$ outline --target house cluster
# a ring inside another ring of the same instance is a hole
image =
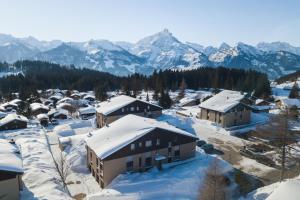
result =
[[[98,129],[90,133],[86,140],[87,158],[87,166],[98,183],[102,188],[106,187],[115,177],[122,173],[138,171],[144,171],[152,167],[157,166],[160,170],[163,164],[186,159],[194,156],[197,137],[185,131],[179,129],[166,123],[160,122],[154,119],[162,114],[162,108],[154,104],[138,99],[123,95],[120,95],[103,102],[99,103],[96,107],[97,112],[96,117]]]

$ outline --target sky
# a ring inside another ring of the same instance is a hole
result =
[[[270,42],[275,41],[283,41],[288,42],[295,46],[300,46],[300,1],[296,0],[20,0],[0,0],[0,33],[10,34],[19,37],[33,36],[42,40],[49,40],[58,39],[66,41],[86,41],[90,39],[107,39],[113,41],[121,41],[136,42],[144,37],[160,31],[166,28],[181,41],[187,41],[201,44],[206,46],[210,45],[219,46],[223,41],[231,45],[242,42],[254,45],[262,41]]]

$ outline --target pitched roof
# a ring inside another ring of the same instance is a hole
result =
[[[10,122],[14,120],[25,121],[23,122],[28,122],[28,120],[25,116],[19,115],[18,115],[15,113],[11,113],[7,115],[7,116],[0,120],[0,126],[1,126]]]
[[[240,102],[245,96],[245,94],[240,94],[242,93],[238,91],[224,90],[205,101],[200,104],[199,107],[224,113],[225,112],[226,112],[240,103]]]
[[[14,145],[10,144],[7,140],[3,139],[0,139],[0,172],[1,170],[6,171],[10,171],[14,172],[23,173],[22,161],[21,157],[17,152],[20,150]]]
[[[87,106],[89,107],[84,107],[79,109],[78,111],[81,115],[84,114],[91,114],[96,113],[96,109],[92,106]]]
[[[107,101],[101,102],[99,105],[98,103],[97,112],[101,113],[105,115],[107,115],[129,104],[135,101],[139,101],[144,102],[148,104],[150,104],[157,107],[161,107],[160,106],[152,104],[148,102],[138,99],[124,95],[122,95],[114,97]]]
[[[31,105],[30,103],[30,109],[33,111],[37,111],[35,110],[42,109],[49,110],[48,106],[46,106],[40,103],[32,103]]]
[[[197,138],[192,134],[177,128],[165,122],[160,122],[154,119],[147,118],[129,114],[122,118],[111,123],[108,127],[104,127],[100,129],[96,130],[92,132],[92,136],[86,140],[87,144],[97,155],[99,157],[103,159],[125,146],[136,140],[141,137],[155,129],[158,128],[195,138]]]

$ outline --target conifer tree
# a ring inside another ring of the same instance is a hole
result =
[[[298,100],[299,96],[299,87],[297,83],[295,82],[290,92],[289,97],[290,98],[297,98]]]
[[[184,78],[183,78],[180,84],[179,88],[178,99],[182,99],[185,95],[185,90],[187,87],[187,85]]]

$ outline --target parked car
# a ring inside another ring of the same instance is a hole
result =
[[[200,147],[206,152],[204,153],[212,153],[214,150],[214,146],[211,144],[205,144]]]
[[[206,141],[202,140],[198,140],[196,144],[197,144],[198,147],[201,147],[206,144]]]

